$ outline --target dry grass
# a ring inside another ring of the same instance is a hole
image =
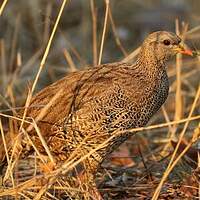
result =
[[[0,197],[4,199],[14,198],[35,199],[59,199],[68,197],[70,199],[81,193],[85,199],[91,199],[91,192],[87,185],[81,185],[81,180],[71,176],[75,167],[109,142],[114,136],[110,138],[84,156],[80,158],[79,153],[84,142],[78,146],[75,152],[63,163],[56,167],[54,158],[37,125],[38,120],[42,119],[48,109],[59,96],[63,92],[60,90],[41,111],[36,119],[26,119],[26,115],[28,106],[38,83],[38,80],[43,78],[41,74],[47,61],[47,56],[52,52],[50,48],[59,30],[58,25],[62,19],[62,15],[67,4],[67,0],[63,0],[62,4],[58,12],[55,23],[51,31],[51,22],[49,19],[52,12],[52,4],[46,5],[46,14],[44,31],[42,32],[44,42],[38,50],[32,54],[31,58],[25,63],[22,60],[23,56],[17,48],[17,35],[21,32],[22,20],[20,16],[16,18],[12,40],[10,41],[11,51],[7,56],[4,38],[1,39],[0,54],[2,78],[1,82],[2,86],[1,91],[4,95],[0,95],[0,105],[2,109],[0,113],[0,126],[2,142],[0,153],[0,157],[6,157],[7,165],[3,170],[2,185],[0,188]],[[106,161],[103,165],[103,169],[97,175],[97,181],[100,191],[105,199],[123,199],[125,198],[144,199],[150,196],[155,200],[163,197],[169,193],[169,190],[174,188],[174,181],[181,187],[177,190],[183,191],[192,197],[200,198],[200,187],[197,183],[198,176],[189,163],[185,169],[181,164],[183,157],[188,156],[188,152],[198,141],[200,134],[200,114],[199,110],[200,104],[200,92],[199,79],[200,73],[199,62],[199,58],[194,58],[186,60],[181,56],[177,54],[176,63],[172,63],[174,67],[169,69],[169,75],[171,82],[170,93],[168,101],[162,109],[152,120],[150,126],[128,130],[134,135],[137,131],[137,136],[130,140],[123,148],[128,149],[129,155],[128,160],[131,167],[127,164],[127,158],[115,158],[119,162],[120,159],[124,167],[120,167],[112,161],[112,156],[110,162]],[[104,47],[108,30],[112,29],[113,37],[117,47],[124,55],[123,61],[131,61],[135,59],[139,51],[139,47],[134,51],[128,55],[120,39],[116,30],[116,25],[112,14],[109,0],[105,0],[104,21],[100,31],[101,35],[99,42],[98,39],[98,23],[97,6],[95,1],[90,0],[91,17],[92,33],[92,43],[93,65],[100,64],[102,61]],[[19,95],[17,96],[15,91],[21,86],[18,79],[22,78],[26,71],[30,69],[32,65],[39,61],[42,55],[41,61],[32,85],[29,90],[26,100],[24,114],[22,119],[17,116],[17,109]],[[76,60],[80,63],[85,63],[85,59],[83,59],[76,48],[68,41],[69,48],[64,48],[63,54],[69,66],[68,71],[74,71],[79,70]],[[199,37],[199,26],[189,30],[186,24],[180,26],[176,19],[176,33],[182,36],[184,40],[188,38]],[[27,138],[27,142],[32,146],[35,152],[29,157],[24,160],[20,158],[21,148],[21,139],[22,135]],[[43,157],[27,133],[34,128],[46,152],[47,156]],[[0,8],[0,16],[10,8],[6,6],[7,1],[4,0]],[[188,142],[180,153],[180,148],[183,140]],[[16,127],[16,121],[20,121],[21,125],[18,131]],[[190,193],[185,189],[185,185],[195,191]],[[23,122],[30,123],[27,129],[23,128]],[[176,147],[172,148],[171,141],[176,139]],[[6,65],[14,66],[14,70],[7,70]],[[49,71],[50,77],[55,77],[56,73]],[[137,154],[136,158],[130,157],[133,153]],[[116,131],[115,136],[124,132]],[[196,162],[196,169],[200,164],[198,155],[198,165]],[[160,132],[169,133],[161,136]],[[174,192],[174,199],[179,199]],[[98,42],[100,43],[98,52]],[[8,114],[4,113],[9,110]]]

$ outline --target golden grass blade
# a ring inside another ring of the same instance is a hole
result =
[[[1,16],[6,5],[8,1],[9,0],[4,0],[0,8],[0,16]]]
[[[7,74],[6,66],[7,64],[6,62],[5,43],[3,39],[0,39],[0,47],[1,63],[1,70],[2,68],[1,73],[1,77],[0,75],[2,82],[1,82],[2,84],[2,88],[5,90],[7,82],[6,78]]]
[[[44,48],[43,46],[38,50],[37,50],[27,62],[23,64],[23,68],[21,70],[19,74],[22,78],[24,74],[28,72],[26,71],[29,71],[31,66],[33,66],[42,54]]]
[[[18,121],[22,121],[22,119],[18,117],[5,114],[1,113],[0,112],[0,116],[1,116],[13,119]],[[26,120],[23,121],[29,124],[33,124],[32,123]]]
[[[167,123],[163,123],[155,125],[153,125],[145,127],[135,128],[126,130],[129,132],[137,132],[149,130],[153,129],[166,127],[170,125],[180,124],[182,123],[189,122],[195,120],[200,119],[200,115],[196,115],[198,116],[190,117],[183,119],[175,121],[172,121]],[[122,133],[125,132],[124,130]]]
[[[10,105],[10,103],[4,98],[4,96],[0,94],[0,102],[4,104],[8,107],[8,110],[12,111],[13,113],[15,113],[15,109],[13,109],[13,107]],[[0,114],[1,115],[1,113]],[[1,112],[1,111],[0,111]]]
[[[94,0],[90,0],[90,4],[92,17],[92,34],[93,44],[92,42],[93,46],[93,65],[96,66],[97,64],[98,57],[97,46],[97,11],[95,7]]]
[[[87,63],[85,59],[86,58],[83,58],[77,49],[71,42],[67,36],[65,32],[64,34],[63,32],[59,30],[60,33],[63,39],[66,43],[69,48],[70,52],[73,53],[73,54],[77,59],[82,67],[87,65]]]
[[[16,136],[18,137],[13,138],[14,143],[12,149],[11,153],[12,151],[12,153],[10,157],[10,162],[8,164],[4,177],[4,183],[9,177],[10,174],[12,180],[13,175],[11,174],[13,174],[13,170],[17,162],[19,155],[20,157],[21,149],[19,148],[21,144],[21,134],[18,135]],[[14,183],[14,179],[13,178],[12,183]],[[13,186],[14,188],[14,185]]]
[[[198,150],[198,167],[200,170],[200,152]],[[200,183],[199,181],[198,194],[199,200],[200,198]],[[200,124],[199,126],[199,133],[200,131]]]
[[[112,13],[111,8],[110,6],[109,9],[109,17],[111,25],[111,26],[115,40],[116,44],[119,48],[123,54],[125,58],[127,55],[128,55],[120,40],[120,37],[119,39],[115,24]]]
[[[63,91],[62,87],[52,98],[47,105],[40,110],[40,112],[35,119],[35,121],[36,123],[42,119],[43,119],[43,118],[46,114],[46,113],[48,110],[54,103],[57,98],[59,98]],[[33,127],[33,124],[29,124],[31,125],[27,127],[27,132],[31,131]]]
[[[165,172],[159,184],[156,189],[152,198],[152,200],[157,200],[158,198],[162,187],[169,174],[174,167],[175,165],[175,161],[174,161],[176,154],[181,142],[187,128],[189,124],[189,120],[188,122],[187,120],[182,131],[179,137],[179,139],[175,149],[172,155],[171,159]],[[192,115],[198,100],[200,96],[200,85],[196,94],[195,98],[190,111],[188,118],[191,118]],[[183,154],[180,154],[177,159],[182,157],[186,151],[186,149]],[[189,146],[187,147],[185,147],[189,149],[191,147]],[[191,146],[194,143],[190,143]],[[181,157],[179,156],[181,155]]]
[[[27,138],[29,142],[32,146],[39,158],[43,164],[46,164],[45,160],[44,160],[42,155],[41,155],[39,151],[32,141],[30,137],[26,131],[26,129],[25,131],[22,127],[22,131],[23,133]]]
[[[47,45],[43,56],[41,61],[39,69],[37,73],[31,89],[29,95],[28,93],[27,99],[25,105],[26,108],[25,108],[23,116],[21,126],[20,124],[20,129],[21,129],[23,125],[23,121],[25,118],[27,112],[27,108],[29,107],[33,93],[34,90],[38,81],[40,75],[46,61],[51,45],[56,31],[58,26],[58,24],[62,15],[64,8],[67,2],[67,0],[63,0],[62,4],[60,9],[54,26],[51,34]]]
[[[137,48],[127,56],[123,59],[122,58],[122,62],[131,62],[131,60],[132,60],[137,56],[140,51],[140,47]]]
[[[4,132],[3,129],[2,122],[1,121],[1,117],[0,120],[0,129],[3,142],[3,144],[5,152],[8,165],[10,165],[10,158],[9,157],[7,145]],[[15,186],[15,184],[12,172],[13,171],[9,170],[10,174],[8,175],[10,175],[13,187]]]
[[[161,191],[161,186],[160,188],[161,182],[163,185],[164,181],[162,181],[167,179],[165,178],[167,178],[169,174],[177,164],[186,152],[189,150],[193,143],[194,143],[199,139],[200,133],[200,124],[199,122],[199,127],[196,128],[193,135],[192,139],[190,141],[184,149],[178,156],[165,172],[159,185],[159,187],[157,187],[157,189],[159,188]],[[158,199],[158,198],[160,191],[157,193],[155,192],[152,198],[152,200],[154,200]]]
[[[38,181],[40,180],[42,176],[37,176],[39,177],[34,177],[29,180],[24,182],[20,184],[14,188],[8,189],[3,190],[5,191],[0,192],[0,195],[1,197],[6,196],[15,196],[21,192],[22,191],[28,188],[29,188],[34,185],[37,185]]]
[[[165,155],[165,154],[171,145],[171,140],[175,137],[175,133],[176,129],[171,125],[168,126],[169,131],[167,137],[169,142],[165,145],[161,153],[161,155]],[[162,109],[162,112],[167,123],[171,122],[170,121],[169,117],[164,105],[163,105],[161,109]]]
[[[18,36],[19,34],[20,28],[21,16],[19,13],[16,17],[15,25],[14,29],[13,36],[11,43],[11,51],[9,61],[9,71],[11,72],[12,70],[16,55],[17,49]]]
[[[70,54],[66,48],[64,48],[63,53],[65,58],[68,63],[70,68],[70,72],[74,72],[77,71],[77,68],[75,64],[72,59],[72,58]]]
[[[54,159],[49,149],[47,144],[40,131],[35,121],[33,119],[33,124],[36,132],[45,150],[51,162],[55,165]]]
[[[105,38],[106,29],[108,20],[109,5],[110,1],[109,0],[105,0],[106,6],[105,16],[104,21],[104,25],[102,35],[100,49],[99,57],[98,64],[99,66],[101,63],[102,57],[104,44]]]
[[[187,37],[189,35],[194,33],[195,32],[199,31],[200,29],[200,25],[198,26],[197,26],[187,31],[186,36]]]
[[[34,198],[33,200],[40,200],[42,196],[46,191],[48,188],[48,184],[47,184],[43,186]]]
[[[162,112],[167,123],[171,122],[170,121],[169,116],[166,110],[164,105],[161,107],[162,111]],[[172,134],[174,131],[172,126],[170,125],[169,124],[169,129]]]
[[[33,200],[31,198],[24,194],[20,192],[18,194],[22,196],[23,197],[25,198],[23,199],[29,200]],[[17,198],[17,197],[16,196],[16,198]]]
[[[3,144],[5,151],[7,162],[8,164],[10,161],[10,159],[9,158],[7,146],[4,133],[2,124],[1,119],[0,117],[0,127],[1,135],[3,142]]]
[[[181,86],[181,74],[182,58],[182,54],[177,54],[176,57],[176,86],[175,103],[175,113],[174,120],[180,120],[182,118],[183,110],[182,111],[183,107]],[[179,22],[177,18],[175,22],[176,26],[176,34],[179,35],[180,35],[180,33]]]
[[[49,19],[52,13],[52,2],[48,2],[46,8],[45,20],[44,25],[43,42],[44,41],[43,43],[45,44],[48,40],[50,31],[50,19]]]

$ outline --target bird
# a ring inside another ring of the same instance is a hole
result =
[[[148,35],[142,44],[137,59],[134,63],[124,62],[118,62],[98,65],[91,68],[70,73],[63,78],[46,87],[34,95],[27,110],[26,119],[35,119],[40,132],[46,143],[56,163],[61,163],[67,160],[70,156],[75,155],[80,158],[92,151],[94,152],[84,160],[82,162],[89,176],[88,184],[95,188],[95,175],[99,167],[105,158],[133,134],[127,130],[134,128],[145,126],[153,115],[157,112],[167,99],[169,88],[169,83],[167,73],[167,61],[172,57],[178,53],[186,54],[192,56],[192,51],[185,48],[182,44],[181,38],[174,33],[166,31],[157,31]],[[34,128],[28,130],[29,125],[24,121],[24,126],[28,131],[28,135],[41,154],[47,154],[45,149],[39,137]],[[23,145],[26,146],[28,142],[24,139]],[[100,146],[99,150],[93,151],[97,146]],[[23,110],[18,114],[22,116]],[[29,151],[31,148],[23,147]],[[122,134],[117,134],[120,130]],[[38,117],[42,112],[42,116]],[[99,195],[97,199],[101,199]]]

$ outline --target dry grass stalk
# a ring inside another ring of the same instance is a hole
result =
[[[19,158],[19,156],[21,152],[20,143],[21,145],[21,134],[18,135],[14,138],[12,138],[13,141],[12,142],[13,144],[11,156],[10,156],[8,165],[5,173],[3,182],[6,182],[9,178],[9,176],[11,176],[12,184],[13,182],[13,187],[15,186],[14,181],[15,180],[12,180],[13,175],[12,175],[14,167],[15,167],[17,162]]]
[[[10,161],[8,153],[8,150],[6,142],[4,133],[2,124],[1,119],[0,117],[0,126],[1,134],[2,138],[5,151],[7,161],[9,164]]]
[[[70,68],[70,72],[74,72],[77,71],[77,68],[75,64],[72,59],[72,58],[70,54],[67,50],[68,49],[64,49],[63,52],[65,58],[68,63]]]
[[[43,56],[41,61],[40,66],[35,78],[31,89],[29,95],[28,93],[27,99],[25,104],[25,108],[23,116],[22,121],[20,128],[21,129],[23,125],[23,122],[26,116],[27,112],[27,108],[29,107],[33,93],[34,90],[38,81],[39,77],[44,66],[50,49],[55,33],[57,29],[58,24],[60,20],[62,14],[65,6],[67,2],[67,0],[63,0],[62,4],[57,17],[56,20],[56,21],[51,34],[48,42]]]
[[[20,52],[18,50],[17,55],[17,62],[16,60],[17,67],[23,66],[22,65],[22,57]]]
[[[7,73],[6,70],[6,63],[5,48],[5,43],[3,39],[1,39],[0,41],[0,45],[1,61],[1,76],[2,84],[3,88],[6,88],[7,81],[6,78]]]
[[[19,73],[21,69],[22,61],[21,57],[21,53],[18,52],[17,55],[17,61],[16,65],[17,63],[15,70],[10,77],[9,81],[8,79],[7,90],[5,95],[6,97],[9,96],[9,98],[13,87],[16,82],[17,78],[17,76]],[[15,106],[13,103],[14,107],[15,107]]]
[[[15,196],[13,197],[17,196],[17,194],[28,188],[32,187],[33,185],[37,185],[39,182],[41,178],[41,176],[37,176],[39,177],[34,177],[31,179],[20,184],[14,188],[6,189],[0,192],[0,197],[7,196]]]
[[[92,33],[93,39],[92,37],[93,41],[92,43],[93,45],[93,65],[96,66],[97,64],[98,59],[97,44],[97,11],[95,7],[94,0],[90,0],[90,4],[92,17]]]
[[[183,156],[191,147],[199,138],[200,136],[200,122],[199,125],[195,130],[193,134],[192,138],[185,148],[184,149],[178,156],[170,166],[169,164],[169,166],[165,172],[160,183],[165,179],[167,178],[169,174],[177,164]],[[155,192],[153,197],[152,200],[155,200],[159,197],[156,195],[160,195]]]
[[[42,108],[40,112],[33,122],[33,123],[28,126],[26,130],[27,132],[31,131],[33,127],[35,128],[36,132],[38,135],[43,146],[46,151],[47,155],[48,155],[51,162],[54,163],[54,161],[53,156],[52,156],[48,147],[43,137],[40,132],[39,128],[37,126],[37,122],[41,120],[46,114],[46,113],[48,110],[53,104],[57,98],[59,98],[63,91],[63,89],[60,89],[60,91],[54,95],[47,105],[43,108]],[[39,152],[38,150],[37,152]]]
[[[22,119],[18,117],[10,115],[4,114],[0,112],[0,116],[4,117],[18,121],[22,121]],[[24,122],[28,123],[29,124],[33,124],[27,120],[24,120]]]
[[[45,140],[40,132],[40,131],[35,121],[33,119],[33,124],[37,134],[46,152],[52,164],[53,163],[55,165],[54,159],[47,145]]]
[[[181,72],[182,60],[182,56],[181,54],[177,54],[176,57],[176,81],[177,79],[176,84],[177,82],[176,87],[175,104],[176,102],[175,109],[175,114],[174,119],[177,120],[181,119],[182,118],[183,110],[182,111],[183,107],[181,87]],[[177,18],[176,21],[176,34],[178,35],[182,34],[180,32],[179,22]]]
[[[127,56],[123,59],[122,58],[122,62],[129,62],[135,58],[138,54],[140,51],[140,47],[137,48]]]
[[[75,47],[70,41],[67,37],[65,32],[65,34],[63,34],[63,32],[59,30],[60,33],[65,42],[66,42],[67,46],[69,46],[70,53],[71,51],[75,57],[76,57],[79,62],[81,66],[86,66],[87,64],[86,60],[83,58],[79,52]]]
[[[177,54],[176,57],[176,78],[171,87],[171,88],[175,88],[176,86],[175,103],[175,110],[174,119],[177,120],[181,119],[184,112],[183,98],[183,92],[181,88],[183,83],[186,84],[187,80],[186,79],[187,77],[194,73],[194,72],[189,71],[189,72],[185,74],[181,74],[182,62],[182,56],[181,54]],[[177,19],[175,24],[176,26],[176,34],[181,36],[183,42],[183,44],[186,37],[187,32],[188,28],[188,24],[186,24],[183,28],[182,34],[180,33],[179,22]],[[168,149],[171,145],[170,141],[174,138],[175,138],[176,126],[174,126],[170,131],[169,142],[166,144],[164,149],[163,152]],[[169,77],[173,74],[169,73]],[[165,117],[166,119],[166,113],[164,113]],[[197,70],[192,70],[195,71]]]
[[[163,149],[161,153],[161,155],[165,155],[171,145],[171,141],[175,135],[175,131],[176,131],[175,127],[169,124],[168,128],[169,130],[167,137],[169,142],[167,143],[166,144]],[[166,110],[164,104],[161,109],[162,109],[162,112],[167,123],[171,122],[170,121],[169,116]]]
[[[26,137],[33,148],[41,161],[45,166],[46,164],[46,166],[48,170],[48,166],[47,166],[45,161],[43,157],[40,153],[36,146],[35,146],[27,132],[27,131],[22,128],[22,131],[23,133]]]
[[[13,111],[11,112],[15,113],[15,111],[7,100],[0,94],[0,99],[3,104],[4,102],[4,106],[5,104],[8,108],[8,110]],[[0,112],[0,114],[1,114],[1,113]]]
[[[180,54],[177,54],[176,57],[176,93],[175,100],[176,104],[175,108],[175,117],[174,115],[175,120],[181,119],[184,112],[183,98],[182,91],[182,81],[181,83],[182,77],[181,73],[182,61],[182,57],[184,57]],[[182,42],[184,43],[185,38],[188,28],[188,24],[186,24],[183,28],[182,33],[180,33],[179,22],[177,18],[176,23],[176,34],[179,35],[181,34]]]
[[[52,3],[50,2],[48,2],[46,8],[45,20],[44,25],[44,30],[43,37],[44,45],[48,40],[50,32],[50,21],[49,19],[52,13]]]
[[[6,5],[8,1],[9,0],[4,0],[0,8],[0,16],[1,16]]]
[[[23,67],[19,73],[19,76],[23,77],[24,74],[28,71],[29,71],[31,66],[33,66],[42,54],[44,49],[43,45],[39,50],[37,50],[27,62],[23,64]]]
[[[17,49],[16,50],[17,46],[18,36],[20,28],[21,18],[20,14],[18,14],[16,18],[15,25],[14,29],[13,36],[11,43],[11,51],[9,61],[10,61],[9,64],[9,69],[11,73],[13,66],[13,65],[15,61]]]
[[[127,131],[132,132],[146,131],[149,130],[160,128],[166,127],[170,125],[175,125],[183,123],[187,122],[185,123],[187,123],[191,121],[200,119],[200,115],[196,115],[198,116],[190,117],[183,119],[175,121],[168,122],[166,123],[162,123],[154,125],[152,125],[145,127],[136,128],[127,130]],[[125,131],[120,132],[123,134],[124,132]]]
[[[200,152],[198,150],[198,169],[200,169]],[[198,193],[198,197],[200,200],[200,183],[199,181]],[[199,125],[199,133],[200,131],[200,123]]]
[[[176,160],[174,160],[181,142],[184,136],[186,130],[189,124],[189,120],[188,122],[187,120],[182,131],[179,137],[179,139],[175,149],[172,155],[171,159],[165,172],[157,188],[156,189],[152,198],[152,200],[157,200],[159,196],[161,189],[169,174],[172,170],[176,164],[181,158],[184,154],[191,146],[197,139],[198,138],[196,134],[194,134],[192,139],[190,143],[187,146],[184,151],[180,154]],[[200,96],[200,85],[199,88],[197,92],[193,103],[188,117],[189,118],[191,117],[196,106],[198,100]]]
[[[183,110],[183,106],[182,91],[181,86],[182,88],[182,81],[181,83],[182,77],[181,73],[182,61],[182,56],[181,54],[177,54],[176,57],[176,85],[175,102],[175,107],[174,120],[180,120],[182,117],[184,111]],[[177,127],[176,125],[172,127],[169,127],[170,129],[169,141],[165,146],[163,150],[164,153],[171,145],[171,142],[170,142],[174,137],[175,139],[175,134]],[[177,18],[175,22],[176,30],[176,34],[181,36],[183,44],[184,42],[185,36],[187,29],[188,26],[185,26],[184,29],[183,33],[181,34],[179,24],[179,22]],[[165,118],[166,119],[169,121],[169,119],[167,119],[167,114],[165,111],[166,110],[162,110],[164,114]]]
[[[123,47],[119,38],[118,35],[115,24],[113,19],[112,10],[111,12],[111,7],[109,7],[109,17],[111,25],[112,30],[114,35],[115,41],[117,45],[123,54],[125,58],[127,55],[128,55],[124,47]]]
[[[54,160],[52,155],[51,154],[45,141],[40,133],[40,132],[35,122],[41,120],[46,113],[49,108],[53,103],[60,95],[62,92],[62,88],[49,102],[45,107],[41,109],[41,111],[33,123],[28,126],[27,131],[31,131],[33,127],[35,128],[36,132],[38,135],[40,139],[42,144],[43,144],[45,151],[46,149],[47,155],[48,155],[51,162],[54,163]],[[21,151],[17,151],[17,147],[20,146],[21,146],[21,140],[19,139],[20,140],[16,140],[16,142],[12,151],[11,161],[13,158],[15,154],[15,158],[16,158],[12,164],[12,166],[10,163],[12,162],[9,162],[9,166],[8,166],[6,174],[8,174],[8,171],[9,173],[11,168],[13,170],[14,167],[17,159],[20,155]],[[43,162],[45,161],[42,158],[42,157],[36,147],[31,143],[33,147]],[[5,180],[7,180],[8,176],[8,175],[5,175]],[[30,143],[30,139],[28,135],[28,134],[25,135],[28,137]],[[25,131],[26,130],[22,131],[25,132]],[[20,138],[19,136],[18,138]]]
[[[108,20],[109,6],[109,2],[110,4],[109,0],[105,0],[106,5],[106,9],[105,14],[104,23],[102,35],[100,48],[99,55],[98,65],[102,64],[101,63],[103,51],[104,43],[105,39],[106,29]]]
[[[167,123],[171,122],[170,121],[169,116],[166,110],[164,104],[161,109],[162,109],[162,112]],[[170,124],[169,126],[169,130],[170,132],[174,132],[174,130],[172,126]]]
[[[186,39],[187,38],[191,35],[200,30],[200,25],[198,26],[197,26],[187,31],[186,35]]]
[[[2,124],[1,119],[0,117],[0,129],[3,142],[3,145],[5,150],[6,158],[8,164],[9,166],[10,162],[8,151],[7,144],[5,137],[5,134],[4,133]],[[10,174],[8,175],[10,175],[13,187],[15,186],[13,175],[11,171],[9,169]]]

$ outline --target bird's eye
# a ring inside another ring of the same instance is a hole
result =
[[[164,45],[168,46],[169,45],[171,44],[169,40],[168,41],[167,39],[163,41]]]

